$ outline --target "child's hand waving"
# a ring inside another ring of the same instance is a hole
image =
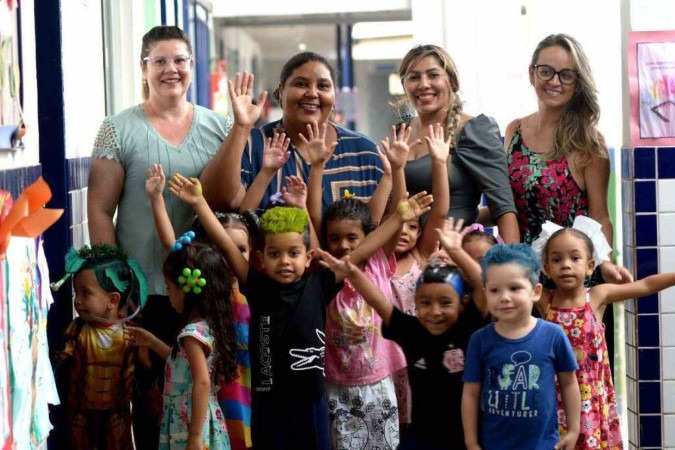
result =
[[[341,259],[336,258],[329,253],[318,248],[316,251],[320,257],[320,264],[334,272],[337,279],[346,279],[356,270],[356,266],[352,264],[348,254]]]
[[[287,185],[282,188],[281,193],[286,206],[291,206],[303,209],[306,209],[307,193],[307,186],[302,177],[296,176],[287,176],[285,179]]]
[[[202,198],[202,188],[198,179],[193,177],[187,178],[177,172],[169,182],[169,189],[171,193],[190,205],[195,206]]]
[[[152,198],[159,196],[161,196],[165,186],[165,175],[162,168],[161,164],[154,164],[149,168],[147,169],[146,178],[145,188],[148,195]]]
[[[404,222],[418,218],[423,214],[429,211],[433,202],[433,196],[425,192],[427,191],[423,191],[405,200],[401,200],[397,206],[396,210],[400,217],[402,222]]]
[[[314,166],[318,165],[323,166],[330,160],[338,143],[337,141],[328,146],[326,144],[327,124],[323,123],[320,128],[316,120],[311,124],[307,124],[307,138],[300,132],[299,137],[307,148],[310,160],[310,164]]]
[[[412,143],[409,142],[411,130],[406,124],[402,124],[398,133],[396,133],[396,127],[392,125],[391,132],[391,143],[389,137],[387,137],[381,141],[383,147],[393,170],[404,167],[408,159],[408,155],[412,147],[422,142],[419,139]]]
[[[267,138],[264,142],[263,159],[262,164],[264,169],[275,171],[279,170],[288,160],[290,156],[290,151],[287,150],[290,143],[290,138],[286,137],[285,133],[279,134],[275,132],[272,138]]]
[[[451,138],[449,136],[447,140],[444,140],[444,131],[442,126],[439,122],[434,125],[429,125],[429,136],[425,136],[425,140],[427,143],[432,160],[444,163],[447,163],[449,156]]]
[[[443,248],[447,251],[457,249],[462,247],[462,241],[465,235],[470,231],[470,227],[463,228],[464,220],[460,219],[455,222],[454,218],[450,217],[445,221],[443,229],[437,228],[436,231],[440,242]]]

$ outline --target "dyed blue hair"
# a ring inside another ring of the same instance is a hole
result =
[[[539,283],[539,276],[541,269],[541,265],[539,259],[533,249],[528,244],[501,244],[493,247],[488,251],[481,262],[483,284],[486,285],[486,273],[490,266],[496,265],[515,264],[522,267],[533,286]]]

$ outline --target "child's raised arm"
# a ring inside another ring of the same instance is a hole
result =
[[[653,294],[675,285],[675,272],[659,274],[652,275],[640,280],[624,284],[611,284],[609,283],[598,285],[590,289],[589,293],[592,306],[596,310],[612,303],[629,299],[641,297]]]
[[[194,337],[190,336],[185,336],[180,340],[185,350],[193,380],[192,397],[192,409],[190,419],[188,426],[188,437],[186,450],[200,450],[204,448],[202,444],[202,433],[207,414],[210,392],[211,394],[211,381],[208,370],[206,349],[203,343]]]
[[[433,231],[438,228],[442,228],[450,208],[450,191],[448,176],[448,163],[450,148],[450,138],[444,141],[444,130],[440,123],[433,125],[429,125],[429,136],[424,136],[430,152],[432,167],[432,194],[434,197],[434,203],[429,213],[417,246],[419,253],[424,260],[428,259],[430,255],[436,251],[437,234]]]
[[[463,229],[463,219],[459,219],[455,224],[453,217],[444,222],[444,227],[435,229],[437,238],[448,254],[457,265],[461,269],[466,280],[473,290],[473,301],[478,309],[484,317],[488,315],[487,304],[482,282],[482,271],[480,265],[462,248],[462,238],[471,230],[467,227]]]
[[[308,194],[307,190],[307,186],[301,176],[288,176],[286,179],[286,186],[282,188],[282,198],[286,206],[296,207],[307,211],[307,198]],[[309,228],[310,226],[310,248],[321,248],[313,226],[310,219]]]
[[[378,227],[366,236],[359,246],[351,253],[351,262],[358,266],[386,244],[395,234],[404,222],[415,219],[430,210],[430,206],[433,202],[433,197],[423,191],[407,199],[399,202],[395,212],[391,215]]]
[[[381,223],[392,189],[392,170],[391,165],[388,159],[378,146],[376,150],[379,156],[383,166],[384,172],[378,183],[376,188],[368,203],[370,213],[372,222],[376,224]]]
[[[264,148],[263,153],[262,168],[246,191],[240,206],[240,211],[257,210],[267,188],[277,172],[288,160],[290,153],[287,149],[290,143],[290,139],[286,137],[285,133],[279,134],[275,132],[272,138],[268,138],[264,139]]]
[[[341,281],[347,278],[358,292],[362,295],[365,301],[380,315],[385,325],[389,324],[392,314],[394,306],[383,294],[380,289],[371,282],[360,269],[351,262],[349,255],[339,259],[335,258],[327,252],[319,249],[318,253],[321,258],[320,263],[334,272],[337,280]]]
[[[147,175],[145,187],[150,200],[154,220],[160,241],[166,250],[169,250],[176,240],[175,233],[167,212],[162,194],[165,186],[165,176],[161,164],[154,164],[147,171]]]
[[[170,192],[192,206],[208,235],[211,239],[222,252],[225,257],[227,262],[240,283],[245,283],[248,275],[249,264],[220,223],[206,202],[202,194],[200,182],[195,178],[187,178],[177,173],[169,182],[169,186]]]
[[[391,167],[392,175],[392,196],[391,205],[398,205],[400,201],[407,198],[407,191],[405,179],[404,169],[407,162],[410,149],[422,142],[419,139],[411,144],[409,141],[411,130],[403,123],[397,135],[395,126],[391,126],[391,142],[388,136],[381,141],[382,147]]]
[[[581,397],[577,378],[575,370],[566,372],[558,372],[557,374],[560,386],[565,414],[567,418],[568,430],[566,436],[559,441],[554,448],[556,450],[574,450],[577,442],[580,430]]]
[[[326,145],[327,123],[323,123],[320,128],[318,124],[315,120],[312,124],[307,124],[307,138],[302,134],[298,135],[306,148],[310,161],[310,170],[308,186],[307,208],[310,218],[310,220],[317,234],[321,233],[322,210],[323,175],[325,165],[331,158],[338,143],[336,141],[329,146]]]

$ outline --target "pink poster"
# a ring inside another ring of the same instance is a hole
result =
[[[628,52],[630,87],[631,131],[631,142],[633,146],[670,146],[675,145],[675,31],[660,31],[656,32],[629,32]]]

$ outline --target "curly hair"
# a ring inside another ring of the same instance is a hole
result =
[[[543,39],[537,46],[532,56],[530,72],[537,63],[542,50],[555,46],[561,47],[569,53],[574,63],[578,76],[573,96],[566,106],[557,126],[552,150],[543,156],[548,160],[558,160],[576,151],[579,156],[579,161],[582,166],[589,164],[596,158],[608,158],[605,142],[597,128],[600,115],[600,107],[597,95],[597,89],[593,78],[589,61],[579,42],[567,34],[552,34]]]
[[[460,88],[459,74],[455,62],[443,48],[435,45],[419,45],[409,50],[404,57],[399,67],[398,73],[402,84],[417,63],[423,59],[430,56],[434,58],[443,69],[448,77],[448,86],[450,90],[449,101],[447,106],[448,112],[445,122],[445,136],[450,137],[450,149],[456,148],[456,140],[461,122],[461,116],[463,109],[463,103],[460,98],[458,92]],[[399,106],[410,103],[405,93],[397,103]]]
[[[214,336],[216,357],[216,372],[223,376],[226,382],[232,382],[237,375],[235,335],[233,313],[231,302],[232,290],[232,276],[221,253],[214,246],[203,243],[193,242],[180,250],[169,253],[163,265],[163,273],[167,279],[178,285],[178,280],[185,268],[200,270],[206,283],[199,295],[190,291],[185,293],[182,317],[183,327],[191,317],[197,316],[205,320]],[[174,346],[171,353],[175,357],[178,346]]]

